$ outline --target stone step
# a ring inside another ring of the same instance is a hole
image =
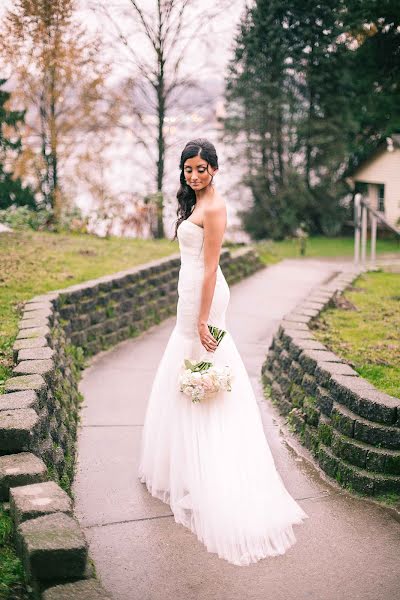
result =
[[[324,306],[326,306],[327,302],[326,300],[322,300],[318,301],[314,300],[310,300],[307,298],[300,306],[301,309],[307,309],[311,308],[312,309],[317,309],[319,313],[323,310]]]
[[[321,413],[326,416],[330,416],[332,411],[333,403],[333,399],[330,393],[327,389],[317,385],[315,390],[316,404]]]
[[[0,454],[7,454],[31,450],[36,441],[39,424],[39,417],[35,410],[30,408],[26,409],[5,410],[0,411]]]
[[[302,351],[296,360],[307,373],[314,375],[317,365],[321,363],[336,363],[343,364],[343,362],[338,356],[331,352],[326,349],[320,350],[307,349],[303,349]]]
[[[48,346],[43,347],[33,348],[26,348],[18,350],[18,362],[28,360],[36,360],[51,359],[54,357],[55,353],[54,349],[53,349]]]
[[[262,369],[266,370],[270,370],[275,359],[276,355],[275,351],[271,349],[270,349],[265,357],[262,367]]]
[[[47,326],[43,326],[39,327],[33,327],[25,329],[20,329],[16,337],[16,340],[25,339],[29,339],[41,337],[45,337],[46,339],[50,337],[50,328]]]
[[[264,385],[272,385],[274,378],[273,374],[270,372],[266,363],[264,363],[262,371],[262,381]]]
[[[383,392],[376,389],[371,383],[360,377],[349,378],[338,375],[332,377],[330,382],[331,394],[338,403],[344,405],[356,414],[368,420],[389,425],[400,424],[399,418],[400,412],[400,400]]]
[[[23,360],[17,365],[13,369],[13,373],[17,375],[25,375],[40,374],[50,385],[53,379],[55,371],[55,362],[51,359],[38,359],[36,360]]]
[[[300,314],[294,311],[289,313],[288,313],[284,316],[283,321],[286,323],[292,323],[296,324],[296,329],[298,326],[298,324],[304,324],[306,327],[308,324],[312,319],[312,317],[307,315]]]
[[[32,328],[36,327],[49,326],[50,322],[48,317],[44,316],[32,316],[30,317],[25,315],[25,318],[21,319],[19,322],[19,329],[25,329]]]
[[[271,388],[271,398],[279,408],[279,409],[285,416],[292,410],[292,405],[285,397],[280,386],[277,381],[273,381]]]
[[[23,312],[22,317],[22,322],[28,319],[41,318],[47,318],[52,322],[54,312],[53,308],[49,305],[44,305],[37,307],[30,305],[26,305]]]
[[[55,366],[53,360],[49,359],[30,359],[21,361],[15,368],[14,366],[13,372],[19,375],[25,375],[38,373],[39,374],[44,375],[50,372],[54,371]]]
[[[111,595],[107,592],[106,592],[97,579],[88,579],[56,586],[49,588],[42,593],[42,600],[111,600]]]
[[[332,429],[332,436],[331,449],[336,456],[356,466],[370,471],[400,476],[400,450],[393,450],[374,447],[368,444],[343,435]]]
[[[304,315],[312,317],[316,317],[321,311],[321,307],[319,306],[311,306],[304,304],[302,304],[296,307],[296,313],[302,315]]]
[[[38,442],[37,453],[47,464],[51,464],[53,460],[54,445],[50,434],[45,439],[41,439],[39,443]]]
[[[379,495],[395,493],[400,494],[400,477],[392,475],[383,475],[371,472],[353,465],[335,456],[330,448],[320,443],[318,450],[318,461],[322,469],[342,485],[360,493],[371,495]]]
[[[0,411],[7,410],[13,410],[18,409],[31,408],[38,411],[39,406],[39,402],[38,397],[35,391],[31,389],[21,391],[9,393],[0,395]]]
[[[279,327],[277,336],[274,337],[273,344],[279,338],[284,346],[288,351],[292,339],[301,340],[306,339],[314,340],[315,339],[312,332],[307,328],[303,329],[291,328],[289,323],[281,323]]]
[[[45,396],[47,387],[44,379],[41,375],[37,374],[30,375],[25,375],[12,377],[5,382],[5,393],[14,392],[28,390],[33,390],[37,393],[40,398]]]
[[[292,359],[288,352],[284,349],[283,349],[280,354],[279,359],[277,362],[279,363],[279,369],[281,369],[287,372],[290,368],[290,364],[291,366]]]
[[[16,534],[17,550],[21,558],[27,577],[43,581],[52,580],[56,581],[77,578],[84,578],[85,571],[88,555],[88,545],[76,519],[64,513],[58,512],[25,521],[17,527]]]
[[[51,314],[51,313],[53,309],[51,302],[47,301],[35,302],[31,301],[27,301],[24,306],[24,312],[28,312],[40,310],[41,311],[46,311],[47,314]]]
[[[10,514],[16,527],[21,523],[29,519],[57,512],[61,512],[72,515],[72,501],[70,497],[55,481],[47,481],[18,487],[10,489]]]
[[[273,376],[279,384],[281,388],[282,392],[286,397],[288,399],[290,399],[290,391],[292,387],[292,383],[288,376],[287,376],[285,372],[281,371],[282,372],[276,372]]]
[[[289,329],[298,331],[307,332],[311,333],[307,323],[297,321],[289,320],[285,320],[285,319],[281,321],[280,326],[283,330]],[[308,319],[308,317],[304,317],[304,319]]]
[[[18,352],[22,349],[28,349],[39,348],[48,346],[48,340],[44,337],[38,337],[34,338],[29,338],[16,340],[13,345],[13,357],[14,361],[18,361]]]
[[[299,385],[301,384],[304,373],[303,370],[300,365],[297,361],[292,361],[290,367],[288,374],[288,376],[292,381],[293,382]]]
[[[288,348],[289,353],[294,361],[298,359],[303,350],[326,351],[326,347],[317,340],[313,339],[308,339],[298,338],[293,336],[290,341]]]
[[[343,362],[319,362],[315,368],[315,375],[320,385],[325,386],[330,388],[332,378],[339,375],[345,377],[347,381],[353,378],[358,378],[358,373],[347,364]]]
[[[348,408],[334,401],[331,415],[332,423],[335,429],[348,437],[361,441],[376,447],[382,447],[396,450],[400,450],[400,428],[392,426],[387,426],[376,423],[363,418],[349,410]]]
[[[10,488],[46,481],[47,477],[47,468],[45,464],[40,458],[29,452],[23,452],[16,454],[11,454],[0,457],[0,500],[8,500]]]
[[[310,302],[324,302],[326,307],[327,306],[332,302],[332,293],[330,292],[314,291],[308,296],[307,297],[307,301]]]

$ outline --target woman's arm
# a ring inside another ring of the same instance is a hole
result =
[[[226,207],[220,206],[210,208],[204,212],[203,222],[204,232],[204,273],[198,322],[198,330],[202,345],[209,351],[214,351],[218,344],[209,331],[207,324],[215,288],[221,248],[226,224]]]

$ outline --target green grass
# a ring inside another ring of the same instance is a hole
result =
[[[10,517],[5,512],[0,503],[0,600],[25,600],[31,597],[28,592],[23,570],[22,563],[16,555],[14,550],[12,536],[12,522]]]
[[[342,237],[330,238],[318,236],[307,239],[305,258],[329,258],[352,257],[354,250],[354,241],[352,237]],[[273,264],[285,258],[300,258],[299,242],[295,239],[290,239],[277,242],[269,241],[261,241],[256,243],[257,249],[262,259],[265,264]],[[397,240],[389,239],[377,239],[377,253],[398,253],[400,257],[400,244]]]
[[[375,499],[387,505],[394,507],[400,508],[400,495],[395,493],[390,493],[382,495],[376,496],[375,495]]]
[[[25,231],[0,235],[0,394],[5,379],[10,376],[12,365],[12,348],[17,330],[17,325],[24,302],[33,296],[138,265],[179,251],[177,241],[163,240],[150,240],[111,238],[105,239],[90,235]],[[330,257],[351,256],[353,251],[353,241],[351,237],[330,238],[314,237],[307,240],[306,257]],[[286,258],[299,257],[299,248],[297,240],[285,240],[281,242],[266,241],[255,243],[256,247],[265,264],[272,264]],[[378,240],[377,253],[399,251],[399,245],[396,240]]]
[[[357,279],[352,288],[344,293],[344,298],[351,303],[347,308],[331,308],[324,311],[317,322],[318,327],[315,331],[316,337],[334,352],[348,361],[359,374],[379,389],[400,399],[400,274],[380,271],[364,274]]]
[[[35,295],[62,288],[118,271],[130,268],[167,255],[178,252],[178,243],[167,240],[149,240],[110,238],[104,239],[91,235],[30,232],[23,232],[0,234],[0,394],[3,381],[11,374],[12,360],[12,347],[16,335],[18,322],[24,302]]]

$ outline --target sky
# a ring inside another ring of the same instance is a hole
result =
[[[203,32],[207,32],[211,49],[208,57],[209,69],[213,68],[216,73],[223,73],[231,53],[231,46],[236,27],[246,4],[246,0],[193,0],[194,8],[189,10],[189,20],[195,28],[204,20]],[[116,68],[118,67],[121,57],[120,51],[111,51],[110,45],[105,42],[111,39],[113,26],[105,18],[101,18],[100,11],[93,9],[104,3],[117,24],[126,32],[131,23],[129,16],[132,12],[129,0],[76,0],[80,22],[86,24],[91,31],[96,32],[105,40],[104,49],[114,54]],[[204,62],[204,56],[196,41],[194,37],[184,67],[187,72],[192,72]],[[218,1],[225,4],[225,9],[211,24],[207,19],[206,14],[213,9]],[[138,4],[150,14],[156,3],[155,0],[138,0]],[[14,4],[14,0],[0,0],[0,17]],[[127,19],[122,16],[123,10],[127,11]],[[137,36],[138,43],[141,36]]]
[[[201,25],[202,34],[206,34],[210,45],[210,51],[208,56],[209,68],[213,67],[217,71],[223,71],[229,58],[232,41],[236,26],[245,7],[246,0],[193,0],[192,8],[187,9],[188,21],[194,30]],[[110,22],[100,19],[100,10],[93,10],[93,7],[99,7],[102,2],[108,7],[111,15],[124,32],[132,31],[131,9],[129,0],[79,0],[82,17],[89,27],[97,29],[100,22],[103,26],[102,36],[106,34],[106,30],[111,34]],[[192,72],[204,62],[204,58],[199,41],[199,36],[193,36],[184,66],[185,72]],[[154,14],[155,0],[138,0],[139,6],[145,10],[149,15]],[[207,15],[213,11],[219,1],[224,8],[219,16],[210,22]],[[135,34],[138,43],[144,43],[140,36]],[[120,15],[126,10],[125,17]]]
[[[182,69],[183,74],[192,76],[199,84],[207,98],[208,106],[196,109],[196,93],[188,107],[173,109],[171,113],[177,122],[170,125],[174,130],[170,138],[173,144],[166,170],[166,188],[171,200],[170,214],[171,220],[175,209],[175,196],[179,173],[177,169],[181,148],[187,140],[196,137],[209,137],[215,144],[218,138],[214,120],[208,116],[221,108],[221,94],[227,64],[232,53],[233,41],[236,29],[246,5],[246,0],[194,0],[192,9],[187,13],[189,26],[184,43],[188,42]],[[132,18],[132,7],[129,0],[103,0],[111,19],[98,10],[102,0],[79,0],[77,16],[79,22],[85,25],[92,34],[101,38],[104,54],[101,58],[110,59],[113,66],[113,78],[117,81],[134,72],[129,55],[125,53],[123,45],[114,43],[117,30],[123,33],[145,60],[148,49],[146,40],[135,28]],[[124,193],[135,188],[139,193],[144,194],[149,191],[146,187],[146,169],[135,167],[136,156],[131,137],[122,133],[109,153],[110,158],[108,172],[109,179],[115,184],[115,191]],[[235,180],[239,175],[221,167],[218,179],[219,189],[229,191],[235,188]],[[226,8],[214,20],[210,21],[206,18],[217,2],[224,2]],[[82,208],[91,204],[82,187],[76,190],[77,202]],[[150,15],[156,4],[156,0],[138,0],[139,5]],[[13,4],[12,0],[4,0],[0,4],[0,15]],[[220,159],[220,165],[224,165],[225,149],[219,144],[217,148]]]

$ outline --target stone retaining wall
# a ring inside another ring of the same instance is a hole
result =
[[[328,284],[313,290],[309,297],[281,322],[262,368],[262,375],[266,393],[270,396],[300,436],[302,442],[311,452],[324,471],[345,487],[369,495],[400,494],[400,400],[380,391],[360,376],[345,362],[316,340],[309,325],[332,300],[335,294],[340,294],[360,273],[340,273]]]
[[[181,257],[177,254],[132,269],[36,297],[26,302],[14,348],[15,366],[12,377],[5,384],[5,394],[0,395],[0,500],[9,502],[10,513],[15,527],[15,541],[26,572],[38,598],[62,600],[68,598],[91,600],[108,597],[96,579],[85,538],[73,513],[71,488],[74,472],[79,408],[82,398],[78,390],[78,383],[85,358],[146,330],[151,326],[176,313],[178,276]],[[242,248],[232,253],[225,249],[221,252],[220,265],[230,285],[264,266],[253,249]]]

